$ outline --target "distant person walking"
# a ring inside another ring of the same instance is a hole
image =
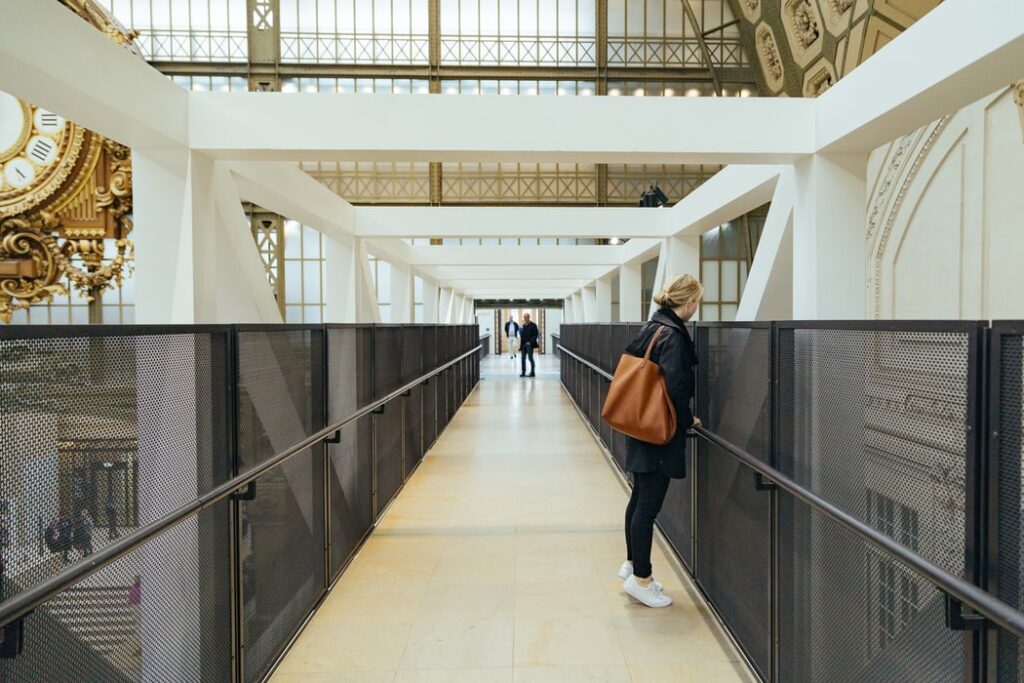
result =
[[[690,275],[681,275],[674,278],[653,300],[661,307],[624,351],[630,355],[642,358],[656,332],[660,331],[649,358],[659,366],[669,396],[675,408],[677,423],[674,437],[666,445],[657,445],[626,436],[626,452],[625,469],[632,474],[633,488],[625,514],[626,560],[618,570],[625,592],[647,606],[657,608],[672,605],[672,599],[662,593],[662,586],[653,579],[651,556],[654,524],[665,498],[671,479],[686,477],[687,430],[702,423],[693,416],[690,405],[695,388],[694,369],[698,359],[685,323],[695,314],[704,290],[697,279]]]
[[[531,321],[529,313],[522,316],[524,321],[520,330],[521,360],[521,372],[520,377],[526,377],[526,362],[529,358],[530,366],[530,372],[529,377],[535,377],[535,366],[533,350],[539,347],[538,341],[539,335],[539,331],[537,325]]]
[[[520,328],[514,317],[511,314],[509,319],[504,326],[504,331],[507,341],[508,348],[510,352],[510,357],[514,359],[516,354],[516,341],[513,340],[518,340]]]

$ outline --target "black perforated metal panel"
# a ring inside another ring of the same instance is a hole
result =
[[[779,681],[854,683],[890,683],[894,681],[927,681],[931,683],[956,683],[964,680],[964,634],[944,627],[942,594],[907,567],[869,546],[856,535],[781,492],[779,539],[780,596],[778,605],[780,622]]]
[[[694,534],[696,539],[695,576],[763,676],[770,671],[771,493],[756,490],[754,473],[730,455],[702,440],[694,442],[698,449],[695,469],[696,513]],[[771,458],[771,329],[766,325],[754,327],[732,325],[719,327],[701,327],[696,330],[699,360],[697,371],[699,397],[694,411],[710,430],[768,463]]]
[[[375,445],[376,489],[376,516],[380,515],[391,501],[400,488],[404,480],[404,431],[401,399],[388,403],[381,414],[373,416],[375,433],[374,440]]]
[[[402,350],[403,332],[401,327],[383,326],[375,326],[374,331],[374,396],[378,399],[382,398],[402,386]]]
[[[972,330],[967,326],[910,326],[906,329],[779,329],[778,467],[816,493],[952,573],[965,576],[968,372]],[[964,668],[963,636],[944,628],[941,596],[913,572],[809,509],[780,495],[780,616],[780,663],[783,680],[886,681],[906,679],[937,681],[961,680]]]
[[[966,455],[969,331],[818,329],[781,329],[779,333],[779,468],[822,497],[900,541],[953,574],[964,575]]]
[[[183,681],[225,681],[231,677],[231,585],[227,552],[228,520],[227,505],[223,502],[170,529],[76,585],[57,594],[26,618],[24,653],[17,658],[0,660],[0,680],[14,682],[69,681],[109,682],[154,681],[172,683]],[[14,576],[5,577],[5,589],[10,595],[23,588]]]
[[[325,589],[324,564],[324,515],[323,446],[316,446],[261,476],[256,483],[256,499],[240,503],[243,618],[242,637],[245,647],[244,665],[246,680],[259,680],[264,676]],[[239,458],[242,470],[294,444],[323,425],[322,380],[322,329],[289,329],[241,331],[238,340]],[[318,361],[314,372],[313,359]]]
[[[0,485],[0,527],[4,536],[5,594],[35,586],[118,537],[160,517],[228,478],[231,468],[227,448],[227,331],[177,334],[137,334],[130,328],[112,328],[108,336],[89,335],[80,328],[63,328],[42,338],[40,330],[5,329],[0,342]],[[45,542],[49,530],[53,543]]]
[[[1024,337],[1019,330],[999,330],[996,350],[999,373],[994,398],[998,405],[997,413],[992,416],[992,427],[997,430],[995,451],[998,455],[998,482],[995,494],[998,500],[998,513],[995,520],[998,541],[995,556],[995,572],[998,596],[1005,602],[1020,609],[1024,608],[1024,531],[1021,519],[1024,508],[1024,443],[1021,436],[1024,419],[1024,402],[1021,395],[1024,382]],[[997,680],[1007,683],[1018,681],[1024,677],[1024,648],[1017,637],[1000,630],[997,636]]]
[[[341,430],[340,443],[328,445],[328,492],[330,503],[330,562],[332,578],[342,568],[363,537],[369,532],[373,522],[372,499],[372,440],[365,438],[371,434],[370,418],[364,418],[356,424],[351,424]],[[328,420],[332,422],[342,419],[354,412],[360,405],[359,395],[368,395],[373,391],[362,386],[368,375],[372,383],[372,373],[360,372],[360,337],[366,335],[370,330],[354,328],[330,328],[328,332]]]

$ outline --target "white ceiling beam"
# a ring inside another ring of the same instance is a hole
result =
[[[351,95],[332,93],[295,93],[291,94],[190,92],[190,140],[194,148],[222,159],[264,160],[475,161],[613,163],[786,163],[814,151],[814,101],[794,98],[703,98]]]
[[[24,0],[5,0],[0,3],[0,90],[5,91],[133,148],[155,148],[188,145],[188,93],[59,3]]]
[[[829,152],[866,152],[937,119],[1021,78],[1024,73],[1024,2],[1016,0],[945,0],[817,99],[817,148]]]
[[[456,289],[469,291],[482,290],[496,290],[517,291],[523,289],[577,289],[588,284],[589,280],[581,279],[567,280],[563,279],[549,280],[540,279],[525,281],[521,279],[513,278],[509,279],[481,280],[460,280],[442,281],[439,286],[452,287]]]
[[[782,167],[771,165],[760,166],[748,165],[733,165],[723,169],[706,181],[668,210],[674,234],[698,235],[771,201]]]
[[[394,250],[395,257],[415,266],[468,266],[472,265],[495,266],[539,265],[558,266],[562,265],[617,266],[634,258],[658,243],[656,240],[643,240],[637,239],[620,246],[519,246],[515,247],[453,246],[411,246],[400,240],[367,240],[369,250],[386,259],[385,251]]]
[[[307,225],[333,238],[350,241],[355,226],[355,207],[316,181],[293,164],[274,162],[232,162],[230,166],[240,195],[243,199]]]
[[[663,212],[637,208],[611,207],[356,207],[356,234],[365,237],[428,238],[442,236],[450,238],[533,237],[602,238],[663,237],[669,234],[668,216]]]
[[[520,278],[524,280],[538,279],[549,280],[555,279],[592,280],[602,276],[607,270],[607,266],[555,265],[556,266],[534,265],[530,264],[503,267],[473,265],[463,266],[416,266],[417,273],[427,276],[437,281],[462,279],[477,280]]]

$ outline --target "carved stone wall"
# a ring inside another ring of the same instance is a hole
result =
[[[748,53],[759,61],[762,93],[771,95],[816,96],[876,52],[942,0],[729,0],[740,23],[741,31]]]
[[[1024,214],[1024,144],[1021,137],[1019,106],[1014,102],[1015,87],[1008,87],[957,112],[873,151],[868,164],[867,287],[867,311],[875,319],[906,318],[998,319],[1024,317],[1019,291],[1024,287],[1024,240],[1020,239],[1021,218]]]

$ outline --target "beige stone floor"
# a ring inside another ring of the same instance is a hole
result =
[[[676,603],[668,609],[650,610],[628,599],[616,574],[624,555],[620,526],[627,494],[552,374],[526,381],[500,370],[482,381],[420,466],[271,679],[277,683],[344,681],[447,682],[701,681],[752,681],[688,582],[673,570],[661,547],[656,548],[654,571]]]

